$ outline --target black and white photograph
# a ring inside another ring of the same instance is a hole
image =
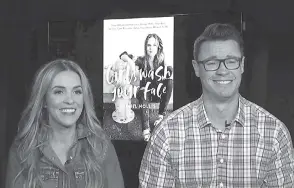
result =
[[[174,17],[155,17],[150,18],[116,19],[104,20],[103,53],[103,102],[104,111],[103,122],[104,128],[112,139],[121,140],[144,140],[148,141],[154,126],[155,126],[168,114],[173,110],[173,71]]]
[[[179,0],[73,1],[0,1],[0,42],[1,50],[0,87],[0,187],[7,188],[285,188],[294,188],[294,87],[292,83],[294,79],[293,47],[294,39],[294,13],[291,1],[262,0],[258,1],[218,0],[203,1]]]

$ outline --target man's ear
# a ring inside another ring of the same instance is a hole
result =
[[[199,77],[199,65],[196,60],[192,60],[192,65],[193,65],[196,76]]]
[[[241,67],[241,72],[243,75],[244,69],[245,56],[243,56],[241,60],[240,69]]]

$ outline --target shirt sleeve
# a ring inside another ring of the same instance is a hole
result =
[[[281,124],[281,128],[278,132],[277,130],[277,135],[276,140],[274,146],[274,153],[271,157],[268,167],[268,175],[266,180],[265,181],[268,187],[273,188],[280,187],[289,188],[293,188],[294,186],[294,152],[292,140],[289,132],[285,125]]]
[[[170,153],[169,152],[169,147],[168,140],[163,128],[158,128],[160,129],[156,129],[146,147],[141,163],[139,174],[139,188],[170,188],[175,187],[175,177],[172,169]]]
[[[109,145],[106,157],[105,168],[106,176],[108,187],[109,188],[124,188],[124,182],[120,166],[118,158],[114,147],[110,140],[109,143]]]
[[[18,176],[18,177],[15,182],[16,175],[17,176],[21,170],[20,160],[17,155],[16,148],[16,146],[12,146],[9,151],[7,167],[6,174],[6,179],[5,188],[22,188],[24,183],[24,179],[22,175]]]

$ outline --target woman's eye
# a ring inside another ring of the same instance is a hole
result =
[[[78,90],[74,91],[74,93],[79,95],[82,94],[82,90]]]
[[[63,93],[64,92],[60,90],[56,90],[55,92],[54,90],[54,94],[58,94],[58,95]]]

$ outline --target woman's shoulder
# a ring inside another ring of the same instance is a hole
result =
[[[107,160],[113,158],[113,155],[116,155],[115,147],[114,146],[111,138],[104,132],[105,138],[104,136],[103,142],[104,156],[105,158],[103,159]]]
[[[16,138],[14,138],[10,146],[10,151],[15,152],[17,152],[17,150],[20,145],[22,141]]]
[[[142,63],[143,63],[145,58],[144,56],[138,56],[135,61],[137,63],[135,64]]]
[[[88,142],[91,146],[92,147],[97,151],[97,155],[98,153],[100,158],[101,156],[104,160],[106,157],[108,156],[106,156],[109,150],[110,147],[111,149],[112,142],[111,144],[111,139],[103,129],[104,128],[98,128],[92,132],[88,136]]]
[[[140,61],[144,61],[145,57],[146,56],[138,56],[136,59]]]
[[[112,141],[110,137],[104,132],[103,135],[104,133],[104,137],[101,141],[101,139],[97,139],[97,145],[99,149],[103,155],[103,161],[107,163],[107,161],[112,161],[113,158],[116,157],[116,151]]]
[[[11,158],[11,159],[19,161],[20,159],[20,158],[18,150],[20,143],[20,141],[15,139],[15,141],[14,139],[9,149],[8,154],[9,158]]]

